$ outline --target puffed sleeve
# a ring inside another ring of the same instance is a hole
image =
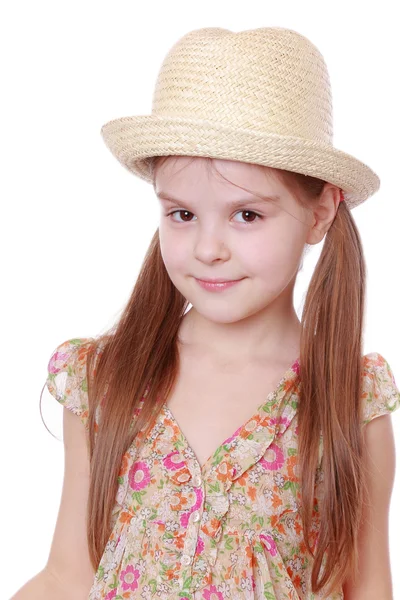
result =
[[[61,404],[78,416],[87,429],[89,412],[87,390],[86,363],[86,356],[90,346],[90,338],[76,338],[67,340],[56,347],[51,356],[48,365],[48,373],[46,381],[47,388],[53,397]]]
[[[362,404],[363,416],[362,425],[369,423],[372,419],[386,414],[390,414],[400,407],[400,392],[396,384],[392,370],[385,358],[377,352],[373,352],[364,356],[363,390],[362,397]]]

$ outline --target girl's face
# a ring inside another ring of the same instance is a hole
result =
[[[190,164],[191,156],[168,159],[158,168],[155,183],[155,191],[161,206],[159,233],[162,256],[168,273],[174,285],[202,316],[212,321],[228,323],[240,320],[274,305],[281,319],[285,313],[293,315],[292,291],[312,219],[291,195],[285,186],[257,165],[225,160],[214,161],[219,172],[228,179],[261,195],[281,197],[276,201],[264,200],[229,183],[208,169],[205,159],[198,157]],[[195,279],[221,278],[241,281],[219,292],[204,289]]]

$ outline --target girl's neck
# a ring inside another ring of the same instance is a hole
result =
[[[255,331],[252,323],[246,323],[249,319],[243,319],[242,325],[236,328],[235,324],[217,323],[211,322],[191,309],[183,317],[179,331],[179,341],[181,348],[190,353],[200,356],[207,356],[212,359],[222,360],[226,363],[248,364],[257,361],[264,362],[274,362],[285,365],[299,357],[300,350],[301,324],[295,312],[285,320],[281,328],[276,322],[269,328],[265,322],[262,328]],[[251,336],[254,331],[254,340],[251,344]]]

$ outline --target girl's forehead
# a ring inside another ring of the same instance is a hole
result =
[[[249,194],[264,194],[271,195],[286,191],[286,187],[277,175],[275,169],[251,163],[218,159],[208,160],[204,157],[191,157],[173,156],[161,161],[156,171],[153,185],[156,193],[180,192],[185,194],[195,186],[204,189],[209,187],[218,188],[223,193],[230,192],[234,193],[241,186],[248,189]]]
[[[156,158],[156,167],[157,173],[161,173],[179,171],[183,169],[190,169],[191,171],[220,172],[226,174],[230,172],[238,174],[253,174],[257,173],[273,177],[277,174],[277,170],[272,167],[247,162],[225,159],[197,156],[192,156],[173,155],[169,156]]]

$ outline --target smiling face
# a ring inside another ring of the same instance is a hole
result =
[[[292,292],[310,225],[310,217],[306,213],[280,181],[273,177],[273,169],[267,171],[260,166],[234,161],[214,160],[218,171],[236,186],[208,170],[205,158],[181,157],[166,160],[157,170],[154,189],[161,204],[159,234],[161,251],[166,269],[174,285],[204,318],[221,323],[231,323],[261,312],[273,305],[275,310],[293,315]],[[217,293],[203,288],[195,279],[219,278],[242,281]],[[260,199],[255,194],[266,196],[278,196],[280,200],[270,201]],[[238,185],[250,189],[253,193],[242,190]],[[165,196],[179,200],[179,202],[166,200]]]
[[[297,356],[302,327],[293,305],[293,290],[306,244],[317,244],[322,240],[334,221],[340,200],[340,189],[333,184],[312,178],[307,183],[309,202],[302,198],[299,186],[297,199],[280,178],[278,170],[253,164],[227,160],[209,160],[203,157],[171,156],[156,162],[153,177],[154,190],[160,201],[161,214],[158,231],[161,255],[171,281],[193,307],[184,316],[179,328],[179,340],[186,347],[196,348],[213,363],[221,356],[238,364],[252,364],[260,356],[262,365],[276,361],[287,364],[289,357]],[[217,291],[204,288],[197,279],[219,279],[241,280],[226,289]]]
[[[257,313],[292,291],[311,223],[310,217],[281,182],[260,166],[235,161],[215,160],[216,166],[221,174],[236,184],[232,184],[210,171],[204,159],[200,157],[191,162],[190,157],[173,157],[174,160],[167,159],[156,172],[155,189],[161,205],[161,214],[159,232],[162,257],[171,280],[184,297],[207,319],[220,322],[233,322]],[[203,288],[196,280],[219,278],[242,281],[217,293]],[[277,198],[269,200],[261,199],[257,195]],[[242,186],[255,192],[250,193],[236,186]],[[166,197],[180,201],[169,201]]]
[[[159,232],[161,252],[166,269],[174,285],[204,318],[221,323],[231,323],[256,314],[275,303],[276,309],[290,311],[292,291],[310,226],[310,217],[281,182],[269,174],[274,172],[255,165],[234,161],[218,160],[214,161],[219,172],[237,185],[230,183],[208,169],[205,158],[169,157],[157,170],[155,181],[155,191],[160,200],[161,210]],[[217,293],[203,288],[196,279],[220,278],[241,281]],[[276,200],[263,200],[253,194],[280,198]],[[244,191],[236,185],[251,189],[254,193]],[[165,197],[179,200],[170,202]],[[280,298],[283,304],[278,308]]]

